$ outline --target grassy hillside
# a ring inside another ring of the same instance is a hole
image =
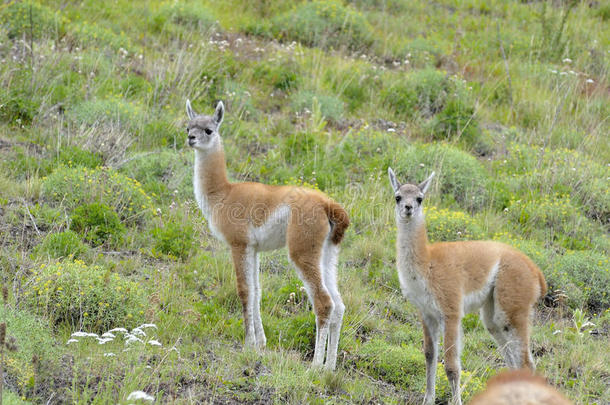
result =
[[[550,291],[535,311],[532,345],[538,371],[576,403],[610,403],[610,356],[607,350],[610,321],[610,186],[610,8],[605,2],[476,0],[265,1],[3,1],[0,5],[0,264],[6,294],[0,313],[7,326],[5,377],[10,403],[133,403],[130,393],[141,389],[160,403],[419,403],[423,397],[425,366],[417,311],[400,296],[395,267],[393,195],[385,172],[390,164],[401,178],[419,182],[433,170],[437,173],[426,207],[431,241],[489,239],[504,241],[523,250],[543,269]],[[340,253],[339,284],[347,309],[339,348],[338,371],[333,374],[311,370],[315,320],[301,284],[282,250],[262,255],[262,315],[269,346],[262,354],[243,349],[241,310],[228,248],[213,238],[192,197],[192,151],[186,145],[184,99],[190,98],[198,111],[210,114],[217,100],[223,100],[228,110],[222,129],[230,178],[319,188],[344,205],[353,219]],[[464,319],[463,397],[470,398],[503,366],[499,351],[475,314]],[[446,403],[450,389],[440,366],[436,396]],[[78,331],[101,334],[114,329],[112,340],[71,334]],[[118,328],[133,330],[130,342]]]

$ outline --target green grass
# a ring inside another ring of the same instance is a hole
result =
[[[610,122],[608,5],[580,2],[571,8],[561,2],[471,1],[252,1],[67,2],[31,0],[0,4],[0,281],[9,287],[9,300],[0,311],[17,350],[8,352],[5,366],[9,403],[54,401],[72,403],[126,403],[130,393],[140,389],[155,397],[155,403],[241,402],[248,403],[421,403],[425,378],[421,330],[415,308],[401,297],[395,267],[393,196],[385,171],[391,165],[400,177],[419,182],[434,170],[437,174],[426,202],[430,240],[498,239],[525,251],[542,269],[549,285],[549,296],[537,306],[531,343],[538,371],[576,403],[609,403],[609,355],[598,349],[607,342],[610,325],[609,205]],[[212,236],[192,197],[192,151],[186,147],[184,99],[191,98],[197,111],[210,113],[219,99],[228,107],[221,131],[227,155],[231,180],[303,185],[323,190],[347,208],[352,221],[340,254],[339,284],[346,306],[336,374],[311,370],[315,317],[284,251],[262,255],[263,319],[269,346],[260,353],[241,349],[244,331],[229,250]],[[474,395],[503,365],[497,349],[475,314],[464,319],[463,398]],[[102,333],[113,327],[130,327],[153,322],[144,341],[158,340],[161,346],[142,343],[126,346],[120,335],[102,345],[91,337],[65,344],[79,328]],[[437,387],[439,401],[448,400],[448,382],[440,366]],[[595,325],[580,331],[586,317]]]

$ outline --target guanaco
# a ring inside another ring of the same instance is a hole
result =
[[[493,377],[488,381],[486,390],[476,395],[469,404],[472,405],[569,405],[573,404],[554,388],[547,383],[544,378],[533,374],[530,370],[521,369],[505,371]]]
[[[337,286],[337,263],[340,243],[349,224],[348,214],[341,206],[322,193],[315,190],[292,186],[273,186],[253,182],[231,183],[227,178],[225,156],[219,129],[224,117],[224,104],[219,102],[212,116],[197,114],[187,99],[186,109],[189,120],[187,129],[188,143],[195,151],[194,175],[194,192],[196,200],[207,222],[212,234],[230,246],[236,277],[238,294],[242,305],[245,331],[245,345],[250,346],[265,347],[266,340],[260,313],[261,291],[259,279],[259,252],[277,249],[287,245],[290,259],[294,264],[303,283],[316,316],[316,335],[313,362],[314,367],[324,364],[327,369],[335,369],[340,330],[345,308]]]
[[[444,329],[445,372],[451,385],[453,402],[461,405],[460,386],[461,319],[465,314],[480,309],[482,321],[497,343],[508,366],[512,368],[528,367],[533,370],[534,365],[529,346],[530,320],[533,305],[546,291],[546,283],[542,272],[527,256],[506,244],[490,241],[473,241],[428,243],[424,214],[422,206],[424,198],[435,172],[420,184],[400,184],[391,168],[388,172],[395,199],[395,215],[397,227],[397,271],[403,295],[417,307],[421,315],[424,335],[424,350],[426,362],[426,389],[424,404],[433,404],[435,399],[435,380],[440,334]]]

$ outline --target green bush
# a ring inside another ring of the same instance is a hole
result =
[[[118,124],[126,128],[135,130],[143,120],[144,113],[138,105],[118,98],[112,99],[97,99],[88,101],[84,101],[76,105],[67,112],[67,116],[74,124],[79,126],[83,125],[110,124]]]
[[[30,124],[36,115],[40,106],[39,98],[32,94],[30,83],[31,78],[23,71],[17,73],[12,77],[11,86],[5,87],[0,87],[0,100],[2,100],[2,108],[0,108],[0,121],[5,122],[11,125],[20,126]]]
[[[193,192],[192,179],[193,164],[190,150],[183,153],[177,153],[171,150],[162,150],[152,154],[148,153],[143,153],[138,155],[134,155],[131,160],[121,167],[120,171],[126,175],[140,182],[147,194],[153,197],[166,198],[173,196],[177,198],[184,199],[192,197]]]
[[[6,323],[6,339],[7,343],[4,349],[4,377],[10,382],[9,387],[29,399],[38,398],[42,391],[48,395],[42,387],[49,386],[55,383],[57,368],[60,362],[62,351],[53,336],[52,331],[45,322],[28,310],[13,309],[3,304],[0,308],[0,319]],[[39,359],[36,370],[32,360],[35,355]],[[17,403],[27,403],[25,402],[13,402]],[[13,403],[9,401],[4,403]]]
[[[28,38],[31,34],[35,39],[39,39],[46,35],[62,36],[64,29],[65,18],[51,8],[41,5],[35,1],[13,1],[0,7],[0,24],[6,27],[9,38],[19,38],[26,34]]]
[[[175,219],[166,221],[162,226],[156,227],[152,229],[151,234],[153,238],[153,248],[152,250],[153,256],[159,256],[160,253],[184,260],[188,258],[194,246],[194,230],[191,224],[179,224]]]
[[[93,169],[103,164],[102,156],[98,153],[82,149],[77,146],[63,146],[60,151],[56,163],[68,166],[81,166]]]
[[[598,313],[610,307],[610,293],[607,288],[610,284],[610,264],[607,256],[595,251],[585,250],[587,251],[568,251],[557,260],[551,271],[553,278],[563,283],[557,287],[563,290],[568,294],[569,305],[575,308],[583,308],[588,309],[592,312]]]
[[[433,180],[431,191],[438,190],[441,197],[447,204],[456,203],[466,210],[475,211],[484,207],[490,200],[489,186],[491,181],[489,174],[483,165],[473,156],[451,145],[440,143],[432,144],[417,144],[411,145],[404,151],[397,153],[396,164],[392,166],[395,170],[399,179],[406,180],[414,183],[424,180],[432,171],[436,171],[436,176]]]
[[[536,199],[524,201],[518,200],[512,200],[507,210],[509,216],[525,236],[545,241],[568,249],[588,249],[592,247],[592,230],[597,227],[582,214],[579,208],[573,204],[569,195],[558,195],[556,196],[542,196]]]
[[[317,0],[315,1],[302,3],[290,11],[273,18],[269,28],[261,26],[250,28],[251,32],[264,32],[269,31],[274,38],[281,40],[298,41],[308,46],[313,46],[325,48],[347,48],[351,50],[357,50],[369,48],[373,43],[373,30],[371,26],[361,13],[350,7],[345,7],[337,0]]]
[[[320,112],[324,118],[331,122],[337,122],[344,116],[344,104],[340,99],[331,95],[321,94],[306,90],[302,90],[291,95],[291,107],[293,111],[301,113],[308,109],[311,112],[319,108]]]
[[[473,240],[484,239],[486,235],[472,217],[465,213],[458,211],[451,211],[447,209],[442,209],[432,206],[427,206],[425,209],[427,230],[429,239],[433,242],[467,240]]]
[[[43,266],[34,272],[30,288],[25,293],[31,310],[40,315],[44,315],[54,325],[66,324],[73,329],[103,332],[114,327],[132,328],[143,321],[147,298],[145,290],[141,284],[128,280],[102,266],[87,266],[80,260],[59,262]]]
[[[356,365],[359,370],[362,370],[373,377],[412,391],[418,391],[422,389],[425,383],[425,378],[421,377],[425,374],[425,360],[423,352],[419,346],[409,345],[394,345],[387,343],[385,339],[375,337],[363,345],[357,353]]]
[[[592,159],[584,153],[566,148],[554,149],[538,147],[511,142],[506,149],[506,154],[494,162],[494,169],[501,175],[510,175],[511,179],[507,183],[509,189],[516,194],[520,194],[525,197],[523,191],[536,190],[543,194],[570,194],[572,198],[579,202],[588,217],[603,224],[610,224],[610,190],[606,185],[607,170],[604,164]],[[514,130],[509,133],[513,137]]]
[[[302,73],[298,64],[293,61],[283,61],[279,58],[273,63],[266,61],[259,62],[254,69],[254,78],[278,90],[287,91],[297,88],[302,79]]]
[[[123,240],[126,228],[121,222],[116,212],[106,205],[98,203],[92,203],[77,207],[71,215],[71,228],[82,235],[86,241],[95,247],[107,244],[115,247],[120,245]]]
[[[105,204],[115,211],[123,222],[127,224],[141,223],[152,216],[152,212],[150,202],[151,198],[146,194],[139,182],[130,178],[107,167],[99,167],[95,169],[80,167],[60,167],[48,176],[42,179],[41,190],[45,199],[55,204],[61,204],[69,210],[85,204],[94,203]]]
[[[172,25],[182,26],[188,29],[196,29],[206,31],[214,26],[216,20],[210,10],[203,6],[197,3],[180,3],[172,2],[172,3],[163,3],[153,15],[151,24],[154,31],[159,32],[165,31],[174,32]]]
[[[280,347],[284,349],[288,349],[297,350],[302,353],[313,353],[315,345],[315,340],[316,328],[315,317],[311,311],[308,310],[282,318],[270,317],[265,320],[265,328],[267,335],[267,339],[271,347]]]
[[[78,234],[68,229],[67,231],[48,234],[36,248],[35,250],[38,255],[44,254],[54,258],[64,258],[68,257],[77,258],[82,257],[87,251],[87,247],[81,240]]]
[[[381,96],[385,103],[389,105],[399,117],[405,116],[411,118],[417,117],[430,121],[426,124],[435,139],[451,139],[457,136],[472,144],[476,142],[480,132],[477,121],[474,116],[474,104],[464,81],[456,77],[449,76],[445,73],[434,69],[422,69],[409,74],[406,79],[402,76],[397,77],[394,82],[382,91]]]

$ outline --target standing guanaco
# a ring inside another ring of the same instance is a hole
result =
[[[338,290],[336,270],[340,243],[349,224],[348,214],[341,206],[320,192],[300,187],[288,186],[273,186],[252,182],[232,183],[227,180],[225,157],[219,130],[224,114],[224,104],[219,102],[212,116],[196,114],[188,99],[186,109],[189,120],[187,129],[189,145],[195,150],[194,179],[194,189],[195,197],[213,235],[228,244],[231,250],[236,276],[238,294],[242,304],[246,345],[266,346],[266,339],[260,314],[261,291],[259,279],[259,252],[277,249],[287,245],[290,259],[294,264],[306,290],[316,316],[316,335],[313,366],[322,366],[326,354],[325,368],[335,369],[339,336],[345,307]]]
[[[424,334],[424,349],[426,361],[426,389],[424,404],[433,404],[435,397],[435,380],[440,334],[444,329],[445,370],[450,383],[454,402],[461,405],[460,382],[461,320],[464,314],[480,309],[481,317],[485,326],[495,339],[508,366],[515,369],[524,366],[534,369],[534,365],[529,346],[530,330],[530,315],[534,304],[546,291],[546,283],[542,272],[527,256],[506,244],[490,241],[475,241],[428,243],[424,214],[422,204],[435,172],[419,185],[399,183],[390,167],[388,172],[395,199],[395,215],[397,226],[397,268],[402,294],[420,310]]]

